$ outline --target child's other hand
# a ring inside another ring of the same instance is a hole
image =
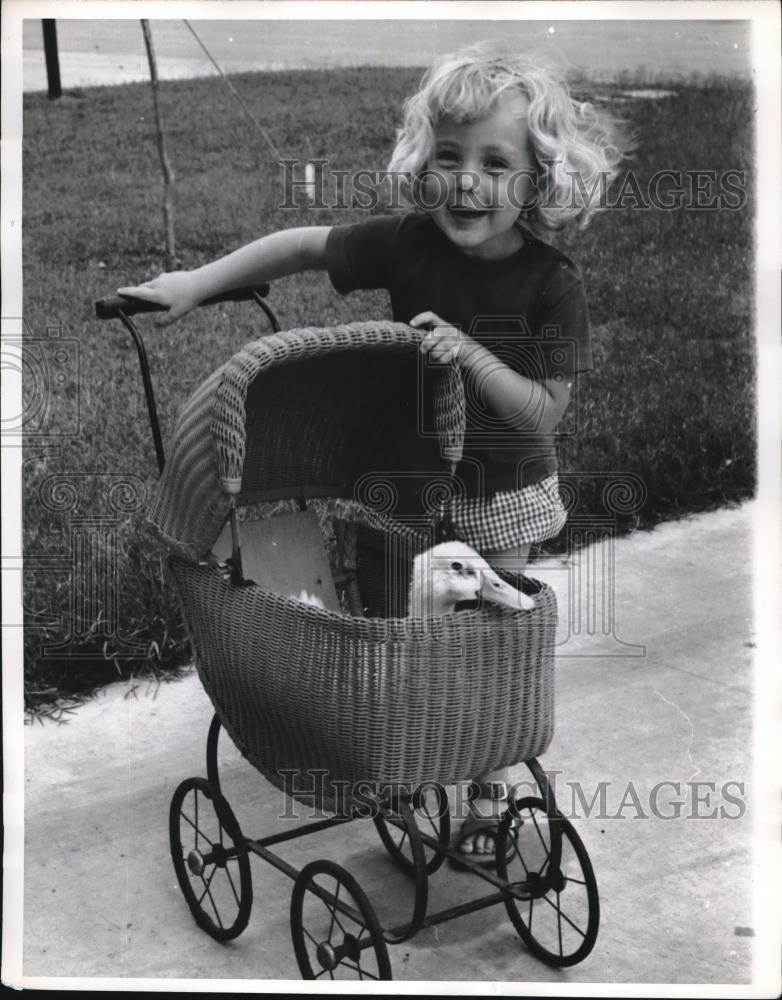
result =
[[[168,307],[168,312],[155,322],[160,326],[169,325],[187,313],[199,304],[200,300],[196,287],[196,282],[192,273],[188,271],[165,272],[152,280],[137,286],[130,286],[117,289],[117,293]]]
[[[420,348],[422,353],[427,354],[429,359],[435,363],[444,364],[457,361],[463,338],[463,334],[459,328],[448,323],[436,314],[428,311],[417,315],[409,322],[412,327],[429,327],[429,331],[425,335]]]

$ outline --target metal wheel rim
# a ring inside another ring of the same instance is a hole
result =
[[[335,980],[334,971],[341,968],[358,974],[355,978],[362,980],[392,980],[388,951],[381,927],[367,896],[350,873],[333,862],[321,860],[308,864],[297,876],[291,898],[291,930],[295,954],[303,980]],[[316,897],[324,909],[321,918],[328,924],[327,937],[305,927],[304,907],[306,899]],[[318,895],[317,887],[346,902],[345,895],[350,896],[359,919],[355,920],[339,911],[334,903]],[[346,945],[350,951],[334,968],[323,967],[319,957],[328,953],[329,948],[335,957]],[[377,966],[376,974],[362,967],[360,955],[372,948]],[[314,953],[322,967],[316,972],[311,959],[310,950]],[[350,946],[353,942],[361,948],[357,958]],[[326,884],[331,878],[335,883],[334,889]],[[320,882],[315,881],[320,875]]]
[[[227,941],[236,937],[247,927],[252,906],[252,886],[249,857],[237,822],[226,800],[204,778],[188,778],[179,785],[172,798],[169,815],[169,833],[171,853],[178,881],[192,914],[199,926],[217,940]],[[213,852],[218,860],[206,864],[202,872],[193,871],[199,855],[203,861]],[[237,850],[237,854],[226,860],[222,858],[222,853]]]
[[[505,901],[507,912],[517,931],[531,952],[548,964],[559,967],[574,965],[583,960],[593,949],[599,926],[599,900],[596,880],[586,848],[571,823],[559,814],[547,815],[543,799],[531,797],[516,801],[505,814],[497,838],[497,871],[500,878],[515,884],[522,873],[532,873],[530,881],[535,886],[535,874],[542,876],[536,888],[523,898],[507,893]],[[547,858],[541,867],[524,863],[521,830],[511,832],[516,818],[520,817],[533,827],[541,841],[539,857],[546,854],[546,845],[539,823],[533,822],[536,812],[547,820],[550,833]],[[556,923],[555,951],[540,940],[540,925],[548,926]],[[573,905],[576,899],[580,899],[578,919],[566,912],[566,904]],[[506,856],[508,837],[516,839],[509,861]],[[571,950],[563,945],[565,936],[577,945]],[[576,877],[574,861],[581,873]]]

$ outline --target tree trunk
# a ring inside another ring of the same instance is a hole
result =
[[[151,31],[149,21],[142,18],[141,22],[148,58],[153,94],[154,113],[155,117],[157,146],[163,175],[164,187],[163,209],[165,236],[165,270],[176,270],[179,262],[176,256],[173,216],[173,196],[174,174],[167,154],[158,98],[158,76]]]

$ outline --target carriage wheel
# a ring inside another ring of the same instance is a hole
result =
[[[543,799],[528,797],[516,801],[505,814],[497,838],[497,872],[500,877],[510,883],[511,890],[505,900],[506,909],[516,929],[532,953],[551,965],[560,967],[574,965],[587,956],[594,946],[599,926],[599,900],[595,877],[586,849],[570,822],[559,814],[547,815]],[[514,845],[509,852],[506,844],[509,837]]]
[[[303,978],[307,980],[327,979],[392,980],[387,948],[379,922],[367,897],[354,878],[342,867],[330,861],[320,860],[308,864],[296,877],[291,900],[291,928],[295,954]]]
[[[171,801],[169,823],[171,853],[180,887],[197,924],[218,941],[226,941],[237,937],[247,926],[252,905],[252,888],[249,857],[239,826],[226,800],[204,778],[188,778],[178,786]]]
[[[411,800],[412,819],[420,832],[436,840],[443,848],[447,848],[450,840],[450,819],[448,798],[445,790],[441,785],[427,784],[417,788]],[[399,866],[414,875],[417,871],[411,839],[407,831],[387,822],[381,814],[374,818],[375,825],[386,848],[393,859]],[[425,870],[427,874],[432,874],[440,867],[445,859],[445,854],[423,843],[424,856],[426,863]],[[392,810],[403,818],[397,810]]]

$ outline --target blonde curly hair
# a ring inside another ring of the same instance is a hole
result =
[[[528,100],[526,115],[529,139],[536,159],[537,193],[535,203],[520,213],[532,228],[555,230],[573,222],[583,227],[600,207],[593,197],[594,190],[604,190],[616,176],[630,142],[622,134],[618,121],[587,103],[574,101],[564,76],[553,66],[537,58],[521,55],[492,43],[477,43],[439,58],[424,75],[419,91],[405,102],[403,126],[397,131],[396,144],[387,170],[402,177],[401,190],[407,201],[415,206],[416,178],[422,173],[433,148],[435,130],[440,119],[447,116],[459,121],[472,121],[490,112],[501,93],[518,93]]]

